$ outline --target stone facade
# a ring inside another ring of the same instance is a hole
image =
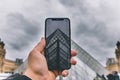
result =
[[[108,58],[106,65],[106,68],[111,72],[116,71],[120,72],[120,42],[118,41],[116,45],[117,47],[115,51],[116,58]]]
[[[1,38],[0,41],[0,73],[11,73],[19,66],[18,62],[23,62],[21,60],[17,59],[15,60],[17,61],[13,61],[6,59],[5,58],[6,51],[4,47],[5,46],[4,42],[1,41]]]

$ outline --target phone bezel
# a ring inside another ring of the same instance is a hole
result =
[[[47,30],[46,32],[47,28],[47,25],[46,27],[47,23],[47,19],[48,21],[49,19],[53,21],[59,21],[67,19],[69,23],[68,22],[69,26],[69,36],[70,40],[69,38],[70,42],[69,40],[70,44],[70,51],[69,49],[70,55],[70,59],[71,57],[71,29],[70,25],[71,27],[70,20],[69,18],[46,18],[45,23],[45,38],[46,40]],[[66,69],[70,69],[71,68],[71,64],[70,66]],[[70,63],[69,62],[69,64],[70,64]]]

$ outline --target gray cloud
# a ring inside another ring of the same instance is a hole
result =
[[[69,1],[63,0],[58,0],[64,5],[70,7],[72,7],[76,6],[76,5],[78,1],[70,0]],[[81,0],[81,2],[82,2],[82,1]]]
[[[107,5],[101,1],[95,2],[97,4],[93,4],[93,3],[86,0],[84,1],[78,1],[74,2],[74,0],[72,0],[69,2],[62,0],[60,0],[61,3],[66,6],[70,8],[70,12],[72,13],[73,11],[73,18],[76,18],[77,24],[75,28],[75,33],[74,31],[73,35],[76,40],[74,40],[84,48],[93,56],[104,65],[105,65],[106,59],[108,57],[114,57],[115,43],[116,45],[117,40],[119,40],[120,38],[117,36],[115,36],[114,31],[110,31],[111,27],[111,26],[108,25],[113,23],[111,22],[109,22],[110,21],[112,21],[111,16],[111,15],[106,14],[108,13],[113,9],[108,5],[110,4],[109,1]],[[108,20],[108,19],[106,20],[106,15],[109,20],[108,22]],[[104,12],[104,16],[103,14]]]
[[[10,13],[7,18],[8,18],[8,21],[7,22],[11,30],[10,29],[11,35],[11,37],[16,36],[12,39],[15,39],[7,45],[11,46],[11,47],[16,50],[20,50],[19,51],[24,49],[25,48],[30,45],[30,44],[38,35],[39,33],[40,35],[40,25],[36,23],[32,22],[24,17],[22,14],[18,13]]]

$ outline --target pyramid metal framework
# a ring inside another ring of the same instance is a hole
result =
[[[100,75],[105,74],[103,75],[108,75],[109,73],[109,71],[102,65],[93,57],[87,52],[76,43],[73,41],[71,42],[72,48],[72,49],[76,50],[78,54],[76,58],[77,62],[77,65],[76,66],[72,66],[71,70],[70,68],[70,73],[68,77],[66,78],[60,77],[56,80],[92,80],[96,77],[96,73]]]

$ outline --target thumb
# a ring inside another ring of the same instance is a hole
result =
[[[41,38],[41,41],[36,45],[34,49],[40,52],[41,54],[43,52],[46,44],[45,39],[46,38]]]

